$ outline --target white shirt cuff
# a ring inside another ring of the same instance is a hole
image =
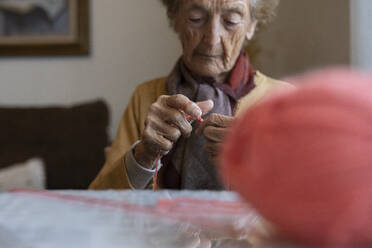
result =
[[[134,143],[131,148],[125,155],[125,164],[127,173],[131,186],[135,189],[145,189],[153,177],[155,173],[155,169],[152,170],[150,169],[145,168],[138,163],[135,159],[134,154],[134,150],[136,146],[140,141],[140,140]],[[159,158],[158,165],[158,169],[159,171],[162,166],[161,160]]]

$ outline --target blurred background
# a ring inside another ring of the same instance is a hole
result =
[[[104,101],[108,109],[107,142],[113,139],[122,114],[136,86],[144,81],[168,75],[181,53],[181,48],[176,36],[168,25],[165,10],[158,0],[90,0],[90,54],[81,56],[42,56],[0,57],[0,105],[4,107],[28,107],[69,106],[99,99]],[[250,48],[252,58],[255,68],[270,76],[278,78],[320,67],[338,64],[350,65],[367,70],[372,64],[372,24],[370,17],[372,10],[372,0],[281,0],[277,17],[274,22],[260,29]]]
[[[170,71],[181,52],[177,38],[168,25],[164,7],[156,0],[128,0],[124,1],[106,0],[91,0],[91,55],[81,57],[20,57],[14,58],[0,57],[0,104],[40,105],[51,104],[68,104],[96,98],[104,98],[109,105],[111,114],[109,133],[112,138],[115,133],[120,117],[135,87],[141,82],[165,75]],[[256,68],[273,77],[281,77],[318,67],[334,64],[349,64],[367,69],[372,63],[372,23],[369,16],[372,11],[372,0],[282,0],[275,21],[259,31],[254,45],[256,53],[253,58]]]

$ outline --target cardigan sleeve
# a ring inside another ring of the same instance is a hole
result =
[[[157,79],[152,81],[139,85],[133,94],[126,109],[125,110],[120,122],[116,136],[109,150],[104,166],[89,187],[91,189],[99,190],[108,189],[134,189],[134,188],[129,179],[126,167],[126,154],[131,151],[132,145],[141,138],[147,113],[150,106],[160,95],[165,94],[165,79]],[[152,183],[151,179],[147,187],[150,188]]]
[[[140,133],[138,121],[138,116],[136,116],[138,101],[138,94],[136,91],[132,97],[121,119],[117,133],[114,141],[109,149],[105,163],[98,175],[88,188],[93,189],[128,189],[132,188],[127,173],[125,165],[125,154],[129,151],[131,147],[140,137]]]

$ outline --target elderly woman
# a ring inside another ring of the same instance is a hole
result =
[[[168,16],[174,30],[179,36],[184,51],[169,76],[141,84],[135,91],[123,116],[115,139],[108,154],[105,165],[90,187],[94,189],[125,188],[142,189],[151,187],[156,168],[160,168],[157,180],[159,187],[170,189],[208,189],[213,190],[224,189],[216,170],[217,155],[225,134],[235,115],[243,106],[248,107],[255,103],[271,91],[286,84],[272,79],[253,69],[246,54],[242,50],[245,42],[251,40],[258,24],[266,22],[272,17],[279,0],[162,0],[167,9]],[[199,125],[202,115],[205,120]]]

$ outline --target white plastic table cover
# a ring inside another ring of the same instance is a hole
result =
[[[252,247],[248,241],[259,221],[259,217],[232,192],[190,191],[44,191],[30,191],[21,190],[12,192],[0,194],[0,248],[7,248],[99,248],[126,248],[159,247],[163,248],[172,247],[230,247]]]

